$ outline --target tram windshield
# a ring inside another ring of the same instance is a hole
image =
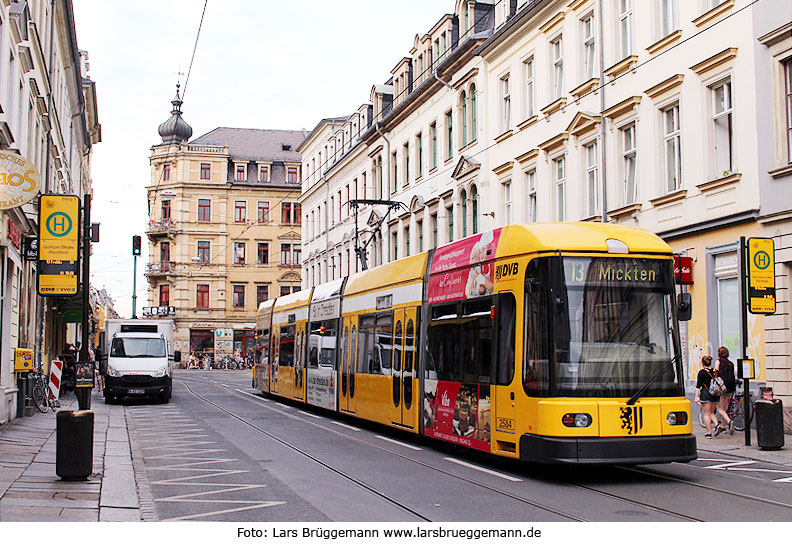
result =
[[[649,383],[645,396],[674,396],[683,394],[677,328],[673,310],[673,268],[670,260],[617,257],[553,257],[534,260],[526,270],[526,355],[523,375],[526,392],[530,395],[584,397],[629,397]]]

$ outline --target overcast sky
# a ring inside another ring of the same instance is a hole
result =
[[[368,99],[372,84],[384,83],[399,60],[410,53],[415,35],[427,32],[445,13],[453,12],[455,0],[405,0],[388,4],[363,0],[303,1],[209,0],[182,110],[184,119],[193,127],[193,139],[219,126],[266,129],[312,129],[321,118],[349,114]],[[73,0],[78,47],[89,52],[90,78],[96,82],[99,120],[102,126],[102,142],[93,147],[93,192],[92,221],[101,223],[101,242],[94,245],[90,283],[99,288],[105,287],[116,302],[116,309],[123,317],[131,316],[132,274],[131,238],[135,233],[144,237],[143,259],[138,259],[137,314],[147,303],[147,283],[143,274],[147,257],[145,227],[148,217],[145,187],[150,183],[149,157],[151,146],[161,142],[156,128],[169,117],[177,79],[181,80],[183,89],[205,0],[171,0],[155,2],[130,2],[115,0]]]

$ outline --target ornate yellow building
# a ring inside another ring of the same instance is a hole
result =
[[[301,191],[301,156],[296,150],[306,135],[301,131],[218,128],[189,142],[193,130],[181,117],[178,88],[170,118],[158,128],[163,143],[153,146],[150,158],[152,182],[148,188],[149,222],[147,229],[150,254],[145,273],[149,283],[149,306],[144,308],[144,315],[170,315],[176,322],[176,347],[188,359],[189,355],[218,357],[232,352],[253,357],[256,309],[263,300],[300,290],[301,281],[301,208],[298,201]]]

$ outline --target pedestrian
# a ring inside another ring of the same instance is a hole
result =
[[[733,436],[734,430],[734,423],[728,414],[728,406],[733,395],[736,389],[736,382],[734,370],[734,364],[728,359],[729,355],[729,351],[727,347],[722,346],[718,348],[718,360],[714,367],[718,374],[724,381],[726,388],[726,394],[721,396],[717,405],[717,412],[720,416],[721,424],[714,434],[717,435],[727,430]]]
[[[718,422],[715,414],[716,406],[719,400],[719,396],[712,395],[709,390],[711,384],[717,373],[712,368],[712,356],[705,355],[702,359],[702,364],[703,368],[699,371],[697,378],[695,402],[700,404],[706,430],[705,438],[713,438],[713,427],[718,430]]]

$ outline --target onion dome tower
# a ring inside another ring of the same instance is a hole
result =
[[[177,145],[188,140],[192,135],[192,129],[188,123],[182,119],[182,113],[180,109],[183,102],[179,95],[179,89],[180,85],[177,82],[176,89],[176,95],[171,102],[173,106],[170,118],[159,126],[158,130],[159,134],[162,138],[162,145],[176,144]]]

